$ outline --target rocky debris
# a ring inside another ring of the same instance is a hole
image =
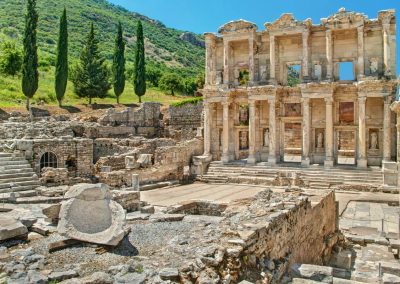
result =
[[[69,190],[69,186],[65,185],[64,186],[48,187],[43,186],[36,188],[37,193],[42,196],[51,197],[61,197]]]
[[[382,283],[385,284],[400,284],[400,278],[399,276],[386,273],[384,273],[382,279]]]
[[[140,192],[138,191],[133,191],[117,190],[113,190],[112,193],[112,199],[116,202],[120,204],[127,212],[130,212],[139,210],[140,204]]]
[[[68,270],[66,271],[57,271],[53,272],[48,275],[48,278],[50,281],[57,282],[73,278],[79,276],[77,272],[73,270]]]
[[[44,185],[49,186],[47,185],[55,186],[60,185],[64,185],[69,183],[69,172],[67,168],[56,168],[46,167],[48,168],[43,168],[41,172],[40,182]]]
[[[71,187],[65,197],[70,199],[63,202],[60,211],[60,220],[58,226],[58,232],[63,236],[70,238],[93,243],[115,246],[123,239],[125,233],[123,229],[125,222],[125,213],[123,207],[116,202],[111,200],[111,194],[107,186],[103,184],[80,184]]]
[[[23,223],[13,218],[9,217],[0,216],[0,241],[9,240],[7,239],[15,238],[19,238],[26,237],[28,232],[28,231],[27,227],[22,224]]]
[[[173,222],[180,221],[186,216],[183,214],[168,214],[156,213],[158,214],[151,215],[149,219],[152,222]]]
[[[163,268],[159,273],[160,278],[163,280],[169,280],[173,281],[174,280],[178,280],[179,278],[179,273],[178,269],[174,268]]]
[[[155,210],[154,206],[143,206],[145,207],[141,207],[140,210],[141,213],[154,214],[155,212]]]
[[[140,155],[137,161],[137,164],[139,164],[141,168],[146,168],[151,166],[152,164],[152,159],[153,155],[151,154],[140,154]]]
[[[52,223],[56,223],[58,222],[61,205],[62,204],[51,204],[53,205],[48,205],[44,208],[42,209],[42,213],[48,218],[50,219]]]
[[[326,283],[332,283],[333,281],[333,271],[332,267],[322,266],[307,264],[296,264],[291,267],[291,272],[293,277],[296,278],[301,278]]]

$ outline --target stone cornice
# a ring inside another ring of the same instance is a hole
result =
[[[254,32],[258,29],[257,25],[248,21],[241,19],[240,20],[232,21],[225,24],[218,29],[218,32],[223,35],[235,33],[235,34],[240,33],[247,33]]]
[[[312,26],[312,22],[311,19],[307,19],[304,21],[299,21],[295,19],[291,13],[286,13],[281,15],[279,19],[272,23],[266,22],[263,26],[270,32],[283,31],[283,32],[287,31],[296,30],[307,30]]]

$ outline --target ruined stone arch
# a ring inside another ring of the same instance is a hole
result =
[[[58,159],[56,154],[50,151],[48,152],[43,153],[40,159],[40,172],[43,168],[48,167],[57,168],[58,166]]]

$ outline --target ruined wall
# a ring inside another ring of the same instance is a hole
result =
[[[167,122],[168,128],[168,136],[178,140],[188,140],[196,137],[197,133],[197,128],[201,127],[202,121],[203,109],[203,105],[201,101],[196,104],[190,104],[190,103],[180,106],[170,106],[168,110],[168,118]]]

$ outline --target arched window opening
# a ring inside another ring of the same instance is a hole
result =
[[[57,157],[54,153],[50,152],[47,152],[43,154],[40,160],[40,172],[43,168],[48,167],[57,168]]]

